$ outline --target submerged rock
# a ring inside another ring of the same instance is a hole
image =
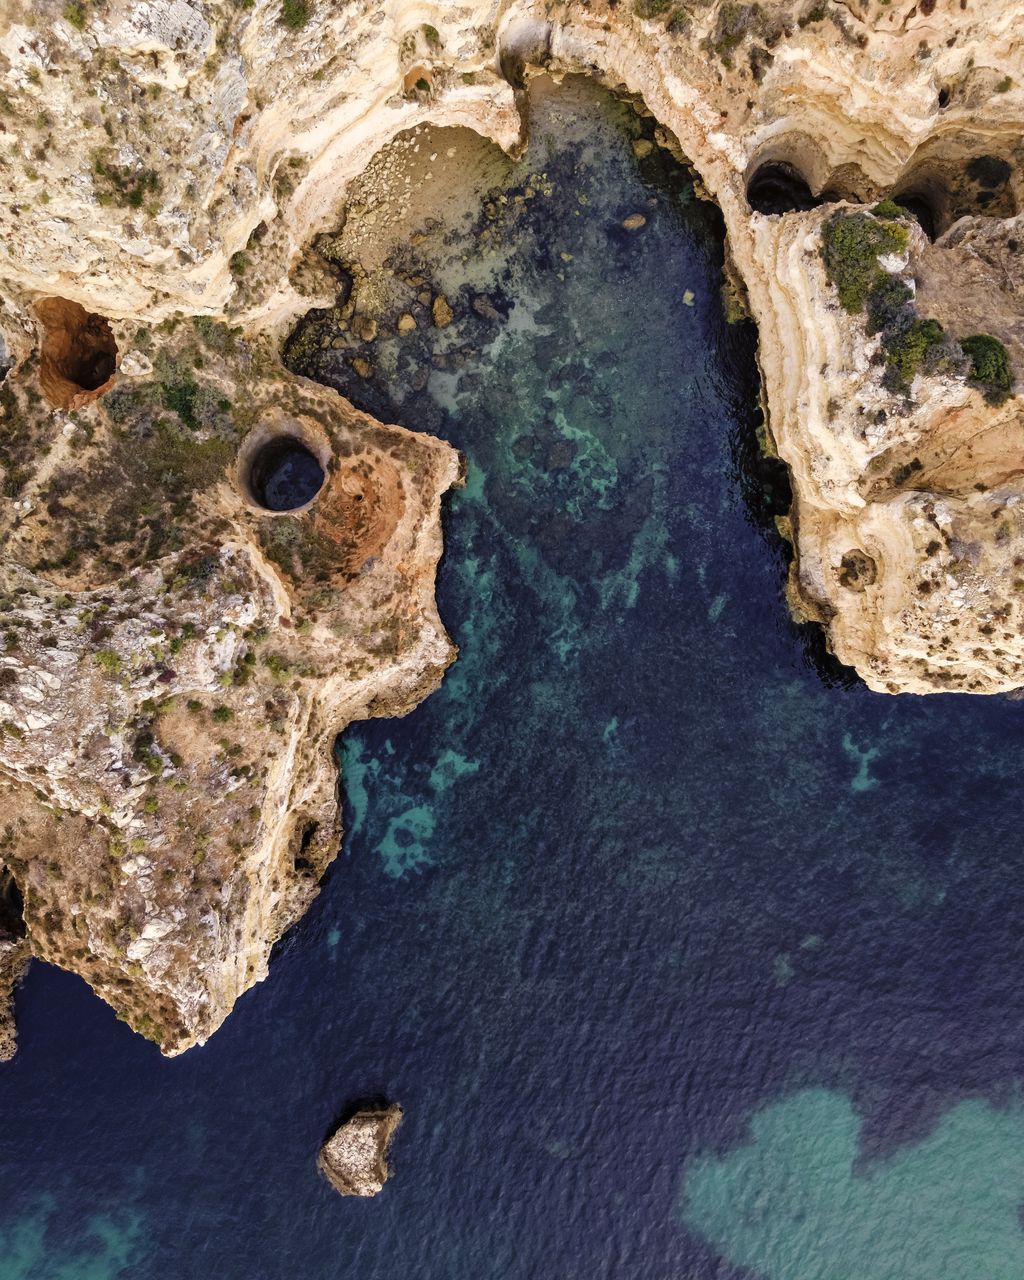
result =
[[[400,1105],[394,1104],[384,1109],[361,1109],[338,1127],[321,1148],[318,1164],[325,1177],[341,1195],[370,1197],[379,1193],[390,1175],[387,1156],[394,1133],[404,1116]]]

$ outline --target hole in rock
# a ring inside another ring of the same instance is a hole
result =
[[[59,298],[49,298],[40,302],[36,309],[45,330],[40,352],[40,384],[47,399],[54,408],[75,408],[91,402],[113,385],[117,353],[117,346],[109,324],[102,316],[87,311],[77,303]]]
[[[851,549],[842,558],[838,578],[840,585],[852,591],[859,592],[864,590],[875,582],[877,577],[877,565],[872,557],[861,549]]]
[[[761,164],[752,176],[747,186],[747,200],[753,210],[762,214],[775,215],[815,208],[821,203],[820,198],[814,196],[808,183],[797,169],[789,163],[778,161]]]
[[[289,511],[305,506],[315,497],[322,487],[325,477],[321,463],[305,445],[292,436],[273,440],[261,448],[252,461],[249,481],[252,495],[261,506],[272,511]]]
[[[0,870],[0,942],[12,941],[23,937],[26,931],[23,916],[23,896],[12,874],[6,867]]]
[[[307,855],[310,846],[319,828],[319,823],[312,821],[306,824],[302,831],[299,846],[294,856],[293,863],[295,871],[300,874],[311,873],[314,869],[313,864]]]

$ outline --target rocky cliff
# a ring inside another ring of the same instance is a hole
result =
[[[737,286],[759,328],[768,442],[791,468],[792,605],[825,626],[832,649],[878,690],[1001,692],[1024,686],[1024,420],[1019,379],[1024,368],[1024,27],[1016,0],[811,0],[738,4],[732,0],[432,4],[393,0],[1,0],[0,5],[0,222],[5,257],[0,284],[0,587],[4,600],[0,657],[0,862],[17,887],[18,918],[8,944],[74,970],[167,1053],[204,1040],[266,967],[271,944],[303,911],[339,842],[332,740],[353,717],[403,712],[436,685],[453,654],[433,602],[441,494],[458,479],[458,457],[442,441],[376,423],[281,367],[278,348],[287,326],[310,307],[344,305],[345,280],[312,242],[345,218],[346,186],[385,142],[420,121],[471,126],[511,150],[526,141],[522,86],[535,69],[586,72],[641,100],[660,122],[659,142],[687,157],[723,213]],[[269,505],[261,477],[282,448],[303,453],[323,484],[295,507]],[[348,210],[371,229],[384,210]]]

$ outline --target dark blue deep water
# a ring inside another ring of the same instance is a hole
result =
[[[344,350],[327,352],[311,370],[392,419],[446,433],[469,457],[469,485],[448,504],[440,610],[463,652],[440,692],[404,720],[354,725],[343,741],[348,838],[316,905],[281,945],[270,972],[206,1047],[165,1062],[73,977],[35,964],[19,995],[20,1055],[0,1072],[0,1280],[215,1277],[219,1280],[968,1280],[1024,1277],[1024,1108],[1024,879],[1021,875],[1021,706],[1001,699],[880,697],[818,657],[813,637],[790,623],[782,595],[787,557],[770,519],[786,502],[778,474],[757,459],[755,332],[725,325],[719,294],[723,245],[718,217],[659,153],[636,162],[631,145],[649,126],[595,90],[574,86],[536,106],[533,145],[474,227],[439,232],[434,269],[457,311],[451,328],[376,341],[374,378],[356,387]],[[318,1177],[314,1158],[325,1132],[348,1103],[373,1096],[401,1100],[407,1114],[393,1148],[394,1177],[374,1202],[343,1201]],[[479,316],[469,299],[484,292],[499,318]],[[630,234],[620,222],[639,210],[648,223]]]

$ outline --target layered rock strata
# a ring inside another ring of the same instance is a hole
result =
[[[463,4],[235,0],[3,0],[0,11],[0,226],[5,257],[0,282],[0,589],[5,594],[0,676],[1,859],[23,898],[24,948],[79,973],[136,1027],[173,1053],[204,1039],[266,968],[271,944],[306,906],[339,841],[332,739],[353,717],[402,712],[436,685],[453,652],[433,605],[441,494],[458,478],[458,457],[441,441],[377,424],[280,367],[279,340],[300,313],[337,304],[345,283],[312,241],[345,217],[345,186],[383,144],[418,122],[470,126],[510,150],[526,142],[523,85],[535,70],[597,74],[659,119],[658,142],[690,160],[725,217],[733,275],[759,329],[768,437],[793,474],[791,601],[826,628],[831,648],[876,690],[1001,692],[1024,686],[1024,551],[1021,378],[1024,40],[1016,1],[830,0],[742,3],[726,0]],[[843,306],[822,257],[824,228],[835,213],[863,210],[890,196],[912,211],[903,255],[878,263],[954,341],[990,334],[1008,353],[1011,393],[994,404],[961,359],[921,368],[894,390],[883,333]],[[326,482],[311,503],[293,512],[268,512],[252,485],[258,452],[286,436],[320,463]],[[346,215],[383,227],[388,210],[365,206]]]

